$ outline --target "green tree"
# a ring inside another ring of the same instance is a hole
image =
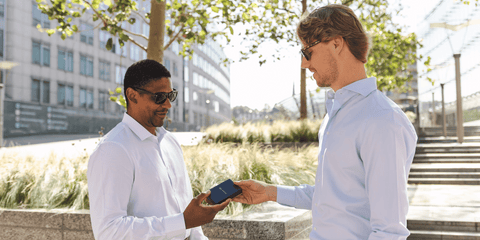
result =
[[[296,26],[302,15],[302,6],[300,1],[289,0],[135,0],[60,0],[36,0],[41,11],[59,23],[56,29],[50,29],[46,30],[49,35],[59,31],[63,39],[79,31],[78,27],[72,23],[72,19],[80,17],[85,14],[90,14],[93,20],[98,23],[102,30],[107,31],[113,36],[118,38],[120,46],[129,41],[147,52],[147,58],[163,62],[163,51],[176,41],[181,45],[180,55],[189,56],[192,52],[192,44],[203,44],[207,38],[218,40],[222,37],[228,45],[232,36],[236,34],[244,37],[248,51],[242,53],[241,61],[253,56],[258,56],[259,64],[265,63],[269,57],[257,53],[262,44],[276,43],[280,50],[282,42],[294,46],[299,45],[295,30]],[[416,53],[417,48],[421,46],[415,34],[402,34],[402,27],[392,22],[387,0],[339,0],[328,2],[346,5],[354,10],[372,37],[373,45],[366,67],[369,75],[376,76],[379,88],[387,90],[402,86],[413,77],[408,72],[408,66],[421,59]],[[149,36],[131,32],[121,26],[125,22],[132,24],[139,19],[150,25]],[[149,1],[151,5],[151,11],[146,13],[139,10],[139,4]],[[310,0],[308,10],[326,4],[318,0]],[[235,33],[233,28],[237,24],[246,26],[244,32]],[[111,98],[125,106],[121,90],[116,89],[120,98]],[[137,38],[142,38],[148,41],[147,47],[140,44]],[[111,49],[113,42],[113,37],[106,42],[107,49]],[[279,51],[271,57],[279,60],[282,56]],[[170,41],[164,43],[165,34]],[[399,77],[399,73],[405,73]]]

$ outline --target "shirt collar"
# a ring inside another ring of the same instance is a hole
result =
[[[152,134],[139,123],[136,120],[126,113],[124,113],[124,116],[122,122],[126,124],[139,138],[142,141],[150,137],[159,137],[165,133],[166,131],[163,127],[157,128],[156,129],[156,135],[158,136],[155,136]]]
[[[367,78],[356,81],[342,88],[351,91],[358,93],[364,96],[364,97],[371,93],[373,91],[377,89],[376,77],[369,77],[371,78]]]

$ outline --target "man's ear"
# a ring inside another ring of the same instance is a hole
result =
[[[333,48],[334,52],[335,53],[339,54],[343,49],[345,46],[345,41],[343,37],[341,36],[337,36],[331,40],[333,44]]]
[[[133,103],[137,104],[137,98],[136,100],[137,96],[138,96],[136,91],[135,91],[131,88],[127,88],[126,93],[127,96],[126,97],[128,98],[129,102],[133,102]]]

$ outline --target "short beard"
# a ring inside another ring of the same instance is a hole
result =
[[[318,86],[321,87],[329,87],[336,81],[337,81],[339,73],[338,70],[338,66],[336,60],[331,56],[333,55],[329,54],[329,62],[330,62],[329,66],[328,71],[325,75],[319,76],[320,79],[316,81]]]

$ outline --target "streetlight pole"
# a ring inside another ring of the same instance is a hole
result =
[[[432,92],[432,127],[435,127],[436,123],[436,119],[435,104],[434,92]]]
[[[456,109],[457,117],[457,137],[459,143],[463,143],[464,138],[463,117],[462,101],[461,90],[461,81],[460,76],[461,78],[460,67],[460,53],[455,54],[455,52],[453,56],[455,60],[456,78],[457,102],[457,111]],[[446,22],[440,23],[430,23],[430,28],[441,28],[448,29],[454,31],[458,31],[468,26],[480,24],[480,19],[473,20],[469,19],[465,23],[454,25],[447,24]],[[451,48],[453,53],[454,51],[452,45],[450,43]],[[450,42],[450,37],[447,34],[449,42]]]
[[[443,130],[443,134],[445,138],[447,137],[446,128],[446,122],[445,109],[444,92],[444,83],[442,83],[440,84],[441,88],[442,102],[442,122]]]
[[[457,133],[458,141],[459,143],[463,143],[464,138],[463,117],[462,99],[461,90],[461,83],[460,62],[460,54],[454,54],[455,61],[456,77],[456,81],[457,101]]]

